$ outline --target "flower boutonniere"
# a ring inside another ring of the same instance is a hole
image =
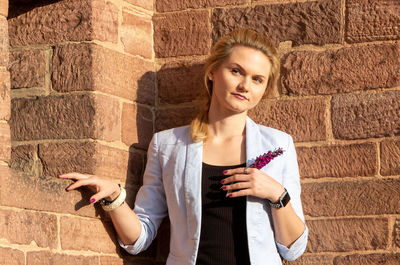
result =
[[[259,169],[259,170],[265,166],[269,163],[276,157],[283,154],[284,150],[281,148],[279,148],[273,151],[269,151],[266,153],[257,157],[254,163],[249,166],[249,168],[255,168]]]

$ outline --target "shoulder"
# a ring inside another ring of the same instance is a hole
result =
[[[160,144],[173,144],[184,143],[186,144],[190,138],[190,125],[185,125],[187,126],[183,126],[165,130],[155,133],[154,138],[156,138],[159,145]]]

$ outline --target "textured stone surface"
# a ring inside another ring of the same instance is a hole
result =
[[[78,172],[97,175],[120,181],[123,183],[129,183],[132,185],[141,183],[144,164],[144,160],[143,155],[114,148],[91,142],[69,142],[64,143],[48,143],[40,144],[38,155],[43,165],[43,175],[55,177],[60,173],[73,172]]]
[[[334,259],[334,265],[349,265],[347,264],[356,265],[378,265],[376,264],[383,265],[396,265],[400,264],[400,253],[375,253],[373,254],[355,254],[343,256],[339,256]]]
[[[97,252],[110,253],[116,253],[117,246],[116,245],[114,231],[112,227],[112,224],[104,222],[98,219],[91,219],[76,217],[61,217],[60,222],[60,228],[61,248],[64,250],[89,250]]]
[[[4,70],[0,70],[0,120],[8,120],[10,117],[10,102],[11,104],[10,97],[10,76],[9,72]]]
[[[321,45],[329,43],[341,43],[341,38],[340,33],[341,29],[340,20],[341,20],[340,1],[323,0],[319,1],[273,5],[258,5],[254,7],[250,7],[225,9],[214,9],[212,17],[213,31],[212,36],[213,42],[232,30],[238,28],[252,28],[268,36],[276,46],[281,41],[292,41],[293,45],[310,44],[314,44]]]
[[[209,19],[209,14],[207,10],[203,10],[201,11],[194,11],[177,13],[157,14],[153,15],[154,39],[154,48],[156,57],[166,57],[188,55],[203,55],[208,53],[210,45],[209,41],[210,29],[208,21]]]
[[[395,221],[393,232],[393,246],[396,246],[394,247],[400,248],[400,218],[397,218]]]
[[[37,212],[19,211],[17,212],[9,210],[0,210],[0,234],[11,243],[29,245],[33,241],[40,247],[45,247],[56,248],[57,244],[57,220],[56,216]]]
[[[9,62],[9,40],[8,27],[8,23],[6,18],[0,17],[0,66],[7,66]]]
[[[400,173],[400,163],[399,165],[400,157],[400,140],[386,140],[382,142],[381,143],[380,158],[381,168],[381,172],[380,170],[381,175],[387,176],[388,175],[399,175]]]
[[[311,216],[334,216],[363,215],[398,214],[400,213],[400,183],[400,179],[385,179],[381,180],[355,181],[328,182],[324,183],[302,183],[302,195],[303,209],[305,214]]]
[[[287,261],[283,260],[283,264],[286,265],[332,265],[333,257],[334,256],[326,255],[316,255],[304,254],[294,261]]]
[[[7,161],[9,161],[11,157],[11,145],[10,132],[10,128],[8,124],[4,123],[0,123],[0,160]]]
[[[333,96],[332,101],[331,108],[332,116],[332,128],[335,139],[357,139],[398,135],[400,134],[400,91],[390,91],[381,93],[371,93],[352,95]]]
[[[153,6],[153,1],[145,0],[124,0],[127,2],[133,5],[145,8],[146,9],[153,11],[154,5]]]
[[[8,16],[8,1],[1,1],[0,4],[0,15],[6,17]]]
[[[289,53],[282,61],[282,85],[284,92],[288,94],[303,95],[331,94],[378,88],[388,88],[400,85],[400,45],[390,44],[384,45],[372,45],[359,47],[345,48],[337,50],[330,50],[321,52],[307,51],[302,51]]]
[[[15,265],[25,265],[25,259],[24,254],[22,251],[9,248],[0,247],[0,264]]]
[[[338,252],[361,250],[369,250],[384,249],[387,247],[388,231],[388,220],[385,218],[349,218],[347,219],[312,220],[307,222],[310,231],[307,251],[312,253],[319,252],[329,252],[333,251]]]
[[[271,127],[276,128],[291,134],[296,142],[303,141],[317,141],[326,139],[326,127],[325,114],[327,106],[325,100],[321,98],[310,98],[308,99],[284,100],[263,100],[253,109],[249,111],[249,116],[258,123]]]
[[[147,149],[152,137],[153,133],[153,114],[151,110],[145,107],[131,104],[127,103],[123,103],[122,112],[122,133],[121,131],[122,142],[127,145],[142,149]]]
[[[346,41],[351,43],[358,42],[362,42],[378,40],[391,40],[400,39],[400,2],[396,0],[389,0],[385,1],[377,0],[350,0],[346,2],[346,26],[345,33]]]
[[[73,255],[54,253],[46,251],[36,251],[34,252],[28,252],[26,257],[27,265],[87,265],[98,264],[98,256],[91,256]]]
[[[156,131],[159,131],[171,128],[190,124],[191,121],[196,117],[200,110],[200,106],[196,105],[188,107],[171,108],[159,109],[156,114],[155,125]]]
[[[203,68],[203,64],[197,61],[189,60],[191,61],[179,61],[169,62],[163,65],[157,72],[158,99],[161,104],[176,104],[188,102],[201,98],[207,94],[204,84],[203,77],[204,73]]]
[[[44,86],[45,76],[45,59],[44,50],[39,50],[30,50],[12,51],[10,54],[10,64],[11,88],[19,88],[40,87]]]
[[[33,99],[20,98],[12,100],[12,113],[10,121],[12,140],[62,139],[69,139],[90,138],[101,139],[111,141],[120,139],[119,101],[103,95],[75,95],[50,96]]]
[[[135,257],[129,257],[125,256],[122,258],[118,257],[106,256],[101,256],[100,259],[100,265],[154,265],[154,264],[153,260],[147,259],[142,259]]]
[[[96,40],[107,41],[116,43],[118,34],[118,8],[111,3],[99,0],[67,0],[63,1],[54,1],[44,5],[41,3],[34,3],[24,4],[18,3],[10,5],[9,16],[9,26],[10,42],[11,46],[35,44],[45,44],[62,42],[67,41],[81,41]]]
[[[37,147],[35,145],[31,145],[27,144],[28,145],[21,145],[12,147],[11,152],[11,159],[9,164],[12,169],[22,171],[33,176],[38,168],[39,168],[38,162],[36,158],[36,151]]]
[[[156,3],[156,10],[159,12],[164,12],[181,10],[195,8],[203,8],[219,6],[234,5],[249,3],[252,2],[249,0],[157,0]]]
[[[152,52],[153,44],[151,19],[146,17],[139,16],[125,12],[122,13],[123,16],[122,23],[120,30],[121,37],[121,41],[124,46],[125,52],[135,55],[139,55],[148,58],[152,58]]]
[[[305,178],[342,177],[372,176],[378,174],[378,157],[376,144],[372,143],[364,143],[366,144],[338,145],[321,146],[311,147],[297,147],[297,153],[300,171],[300,177]]]
[[[52,79],[53,89],[60,92],[92,90],[99,91],[150,105],[154,105],[154,89],[155,80],[153,63],[138,58],[125,55],[96,45],[84,44],[72,44],[55,47],[52,65],[53,74]]]

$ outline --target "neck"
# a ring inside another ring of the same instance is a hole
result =
[[[245,128],[246,122],[247,112],[240,113],[234,114],[225,114],[214,111],[210,108],[208,119],[209,124],[208,127],[208,136],[212,138],[219,138],[223,139],[246,135],[245,134]]]

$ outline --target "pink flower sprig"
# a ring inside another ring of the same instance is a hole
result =
[[[281,148],[279,148],[273,151],[269,151],[266,153],[257,157],[254,163],[249,166],[251,168],[255,168],[260,169],[262,168],[269,163],[276,157],[283,154],[284,150]]]

